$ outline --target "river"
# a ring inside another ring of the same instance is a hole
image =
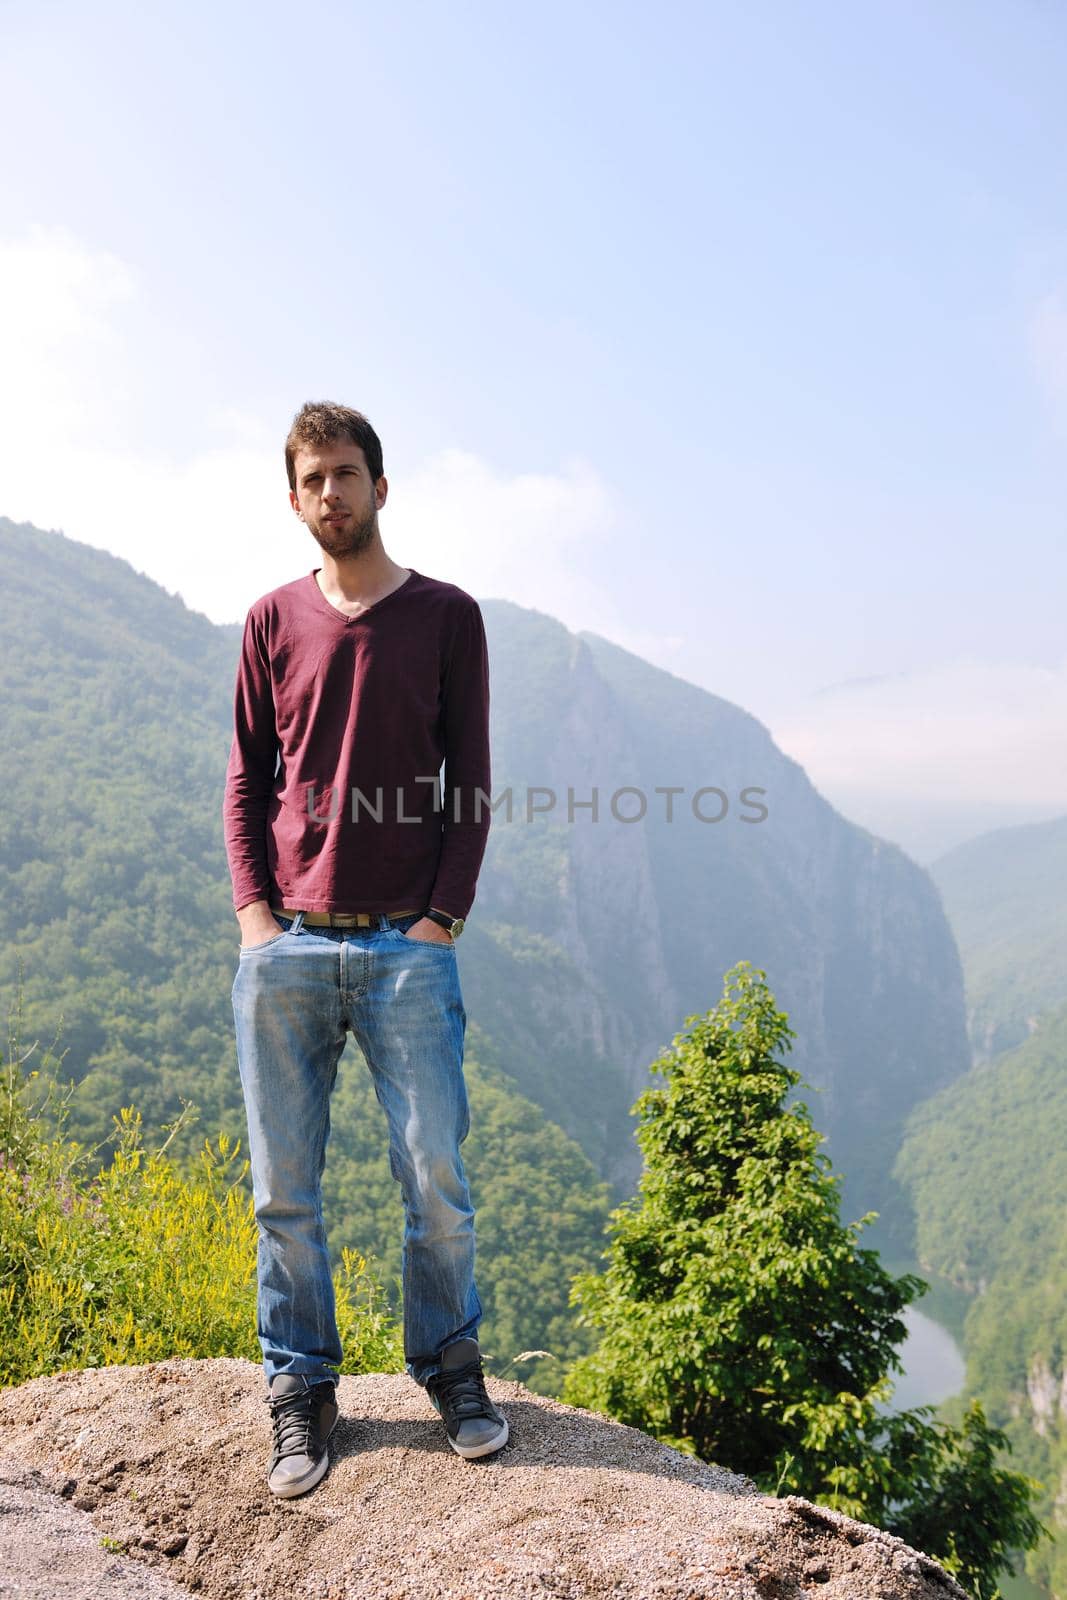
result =
[[[905,1371],[898,1375],[891,1403],[892,1410],[905,1410],[919,1405],[937,1404],[955,1394],[962,1388],[965,1376],[964,1358],[953,1336],[943,1327],[913,1305],[901,1312],[909,1333],[900,1351]]]

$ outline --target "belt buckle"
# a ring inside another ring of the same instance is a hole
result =
[[[344,927],[357,927],[369,922],[369,914],[363,913],[355,913],[353,914],[335,914],[331,916],[331,926]]]

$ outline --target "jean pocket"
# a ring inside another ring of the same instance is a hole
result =
[[[411,937],[408,933],[397,930],[398,937],[407,945],[419,948],[425,948],[443,951],[447,953],[454,951],[454,943],[451,939],[444,941],[426,939]]]
[[[270,948],[280,940],[288,935],[289,929],[282,929],[276,935],[264,942],[250,946],[239,946],[239,954],[242,955],[258,952]]]

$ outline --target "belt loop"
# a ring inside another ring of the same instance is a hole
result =
[[[383,913],[378,913],[378,923],[379,931],[389,931],[391,924],[389,914]]]
[[[292,926],[290,930],[290,934],[298,934],[303,926],[305,915],[305,910],[298,910],[295,915]]]

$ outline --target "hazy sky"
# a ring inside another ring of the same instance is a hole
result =
[[[502,595],[600,633],[753,711],[846,813],[926,854],[986,825],[1067,811],[1065,580],[1067,576],[1067,10],[1056,0],[953,4],[556,5],[138,5],[0,0],[0,124],[5,152],[0,225],[0,511],[115,551],[215,620],[240,620],[255,597],[318,564],[318,548],[289,512],[280,441],[304,399],[333,397],[367,410],[382,436],[391,490],[381,529],[391,556],[485,597]]]

